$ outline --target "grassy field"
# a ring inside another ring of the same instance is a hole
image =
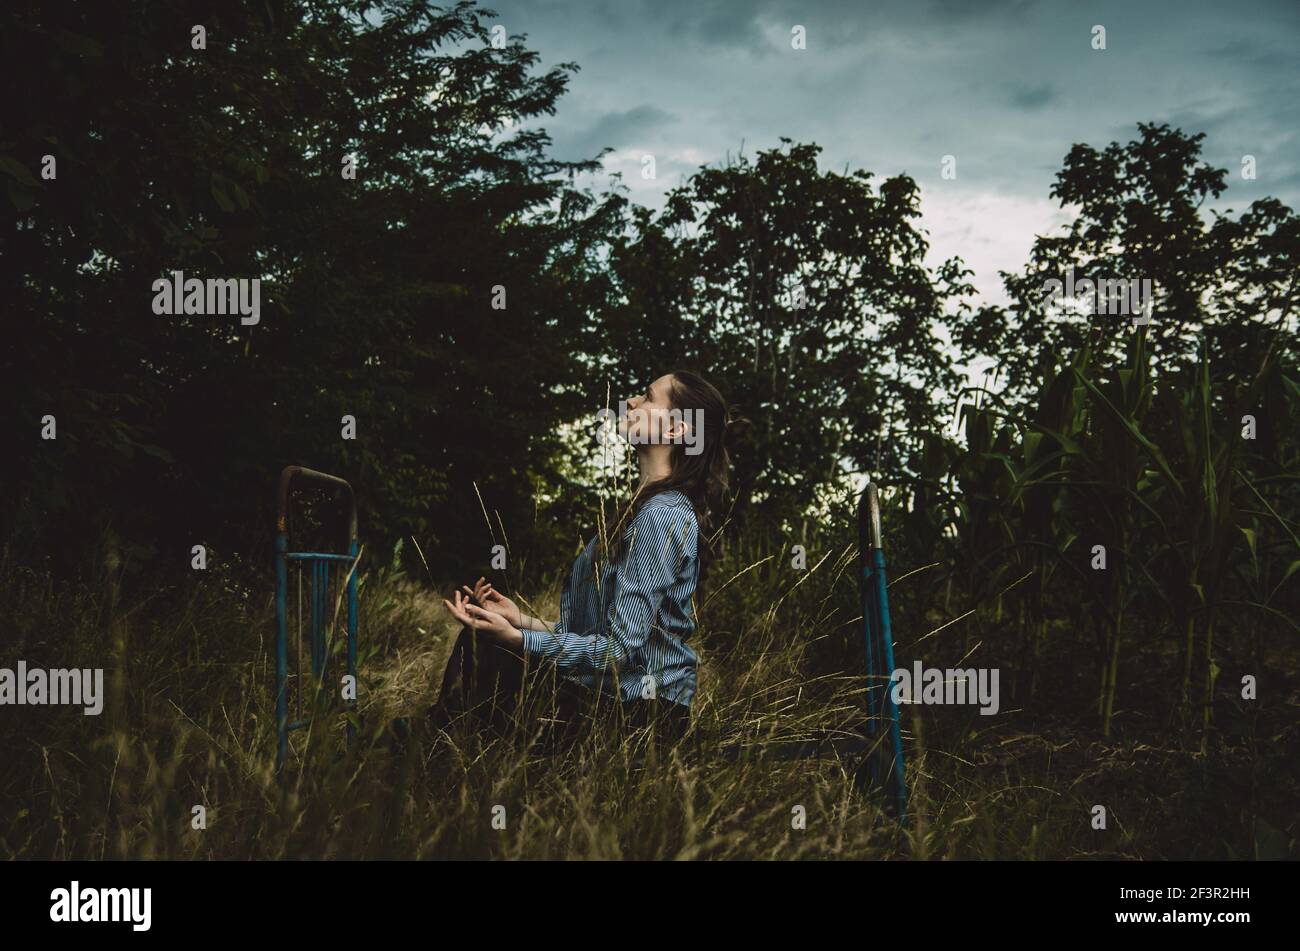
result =
[[[1103,742],[1095,714],[1096,668],[1081,662],[1069,632],[1048,630],[1033,705],[1017,704],[1014,671],[1004,666],[1002,710],[988,717],[969,707],[904,706],[912,820],[904,830],[881,810],[879,799],[854,787],[852,756],[785,760],[769,755],[771,737],[856,731],[865,710],[851,547],[827,547],[801,572],[748,552],[732,552],[717,568],[696,640],[702,657],[691,748],[658,756],[638,734],[619,741],[594,735],[563,758],[527,752],[526,745],[455,735],[435,753],[422,741],[394,750],[386,727],[395,716],[419,716],[432,700],[456,629],[432,584],[371,564],[362,581],[360,735],[351,752],[344,752],[342,715],[293,736],[291,761],[281,782],[274,779],[273,613],[268,587],[247,590],[216,569],[185,585],[120,596],[113,579],[69,590],[5,558],[0,591],[12,611],[1,666],[103,666],[108,697],[100,717],[67,707],[9,707],[0,712],[0,858],[283,858],[988,859],[1296,857],[1300,792],[1300,693],[1294,656],[1278,658],[1263,701],[1245,713],[1225,695],[1209,738],[1170,729],[1161,688],[1178,657],[1153,654],[1128,663],[1111,737]],[[999,664],[995,628],[979,640],[916,597],[924,571],[893,587],[899,665]],[[554,585],[528,602],[536,614],[554,617],[558,588]],[[1106,829],[1092,827],[1096,805],[1106,807]],[[206,828],[194,829],[194,807],[206,809]],[[728,759],[720,748],[738,742],[746,752]]]

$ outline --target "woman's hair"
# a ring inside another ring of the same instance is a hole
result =
[[[704,580],[714,556],[713,547],[730,504],[730,455],[727,445],[749,421],[733,418],[726,401],[715,387],[691,370],[673,371],[670,399],[673,408],[683,411],[685,418],[695,430],[690,441],[700,447],[698,452],[688,454],[686,442],[675,443],[670,452],[670,474],[645,485],[622,507],[608,536],[608,554],[616,560],[624,555],[624,530],[633,522],[643,505],[657,493],[679,489],[690,501],[695,513],[699,531],[700,583]]]

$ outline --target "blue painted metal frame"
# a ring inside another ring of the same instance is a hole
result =
[[[900,823],[906,826],[906,805],[907,795],[899,710],[894,700],[892,676],[894,669],[892,622],[889,608],[878,491],[874,484],[868,483],[861,494],[858,511],[860,584],[868,681],[868,729],[871,742],[868,754],[873,787],[887,790],[892,784]],[[887,752],[879,749],[882,727],[888,731],[890,748]],[[882,783],[880,762],[888,753],[892,753]]]
[[[287,578],[289,561],[300,561],[311,573],[310,624],[312,672],[319,686],[327,666],[325,631],[328,617],[329,569],[331,564],[348,565],[347,594],[347,669],[355,684],[357,656],[357,572],[354,566],[359,552],[355,496],[349,483],[338,477],[298,466],[288,466],[280,474],[278,497],[276,545],[276,674],[275,695],[277,730],[277,773],[281,772],[286,755],[288,732],[309,725],[310,717],[289,722],[287,680]],[[287,518],[290,486],[295,477],[335,486],[346,491],[348,508],[347,553],[329,552],[292,552],[288,550]],[[349,746],[355,738],[355,728],[349,719],[347,734]],[[348,710],[355,706],[355,701],[348,701]]]

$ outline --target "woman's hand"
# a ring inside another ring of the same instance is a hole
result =
[[[487,610],[500,615],[515,627],[523,627],[523,617],[519,608],[513,601],[495,590],[484,578],[480,577],[471,592],[468,586],[461,586],[468,597]]]
[[[462,598],[460,591],[454,593],[454,603],[444,599],[444,604],[457,620],[467,625],[477,633],[491,638],[508,647],[520,647],[523,643],[523,634],[502,615],[474,604],[467,598]]]

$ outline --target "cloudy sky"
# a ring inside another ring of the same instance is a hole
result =
[[[664,194],[702,164],[720,163],[730,154],[777,147],[779,136],[821,144],[824,168],[865,168],[880,180],[904,172],[919,181],[932,264],[956,254],[976,271],[973,283],[990,302],[1004,301],[997,272],[1021,267],[1036,233],[1047,233],[1066,219],[1048,192],[1065,155],[1076,141],[1102,147],[1137,137],[1137,122],[1167,122],[1188,132],[1205,132],[1202,159],[1229,170],[1230,189],[1213,208],[1243,210],[1257,197],[1273,194],[1295,209],[1300,201],[1300,0],[1129,0],[1120,3],[1055,0],[786,0],[491,0],[482,4],[511,35],[524,34],[546,68],[567,60],[580,64],[555,117],[544,117],[559,158],[592,158],[607,146],[606,171],[621,172],[634,200],[658,208]],[[1258,180],[1241,180],[1242,155],[1256,157]],[[942,156],[956,156],[957,180],[941,178]],[[641,158],[654,155],[658,177],[644,181]],[[792,30],[797,24],[806,30],[806,50],[792,49]],[[1092,49],[1093,26],[1106,27],[1106,50]]]

